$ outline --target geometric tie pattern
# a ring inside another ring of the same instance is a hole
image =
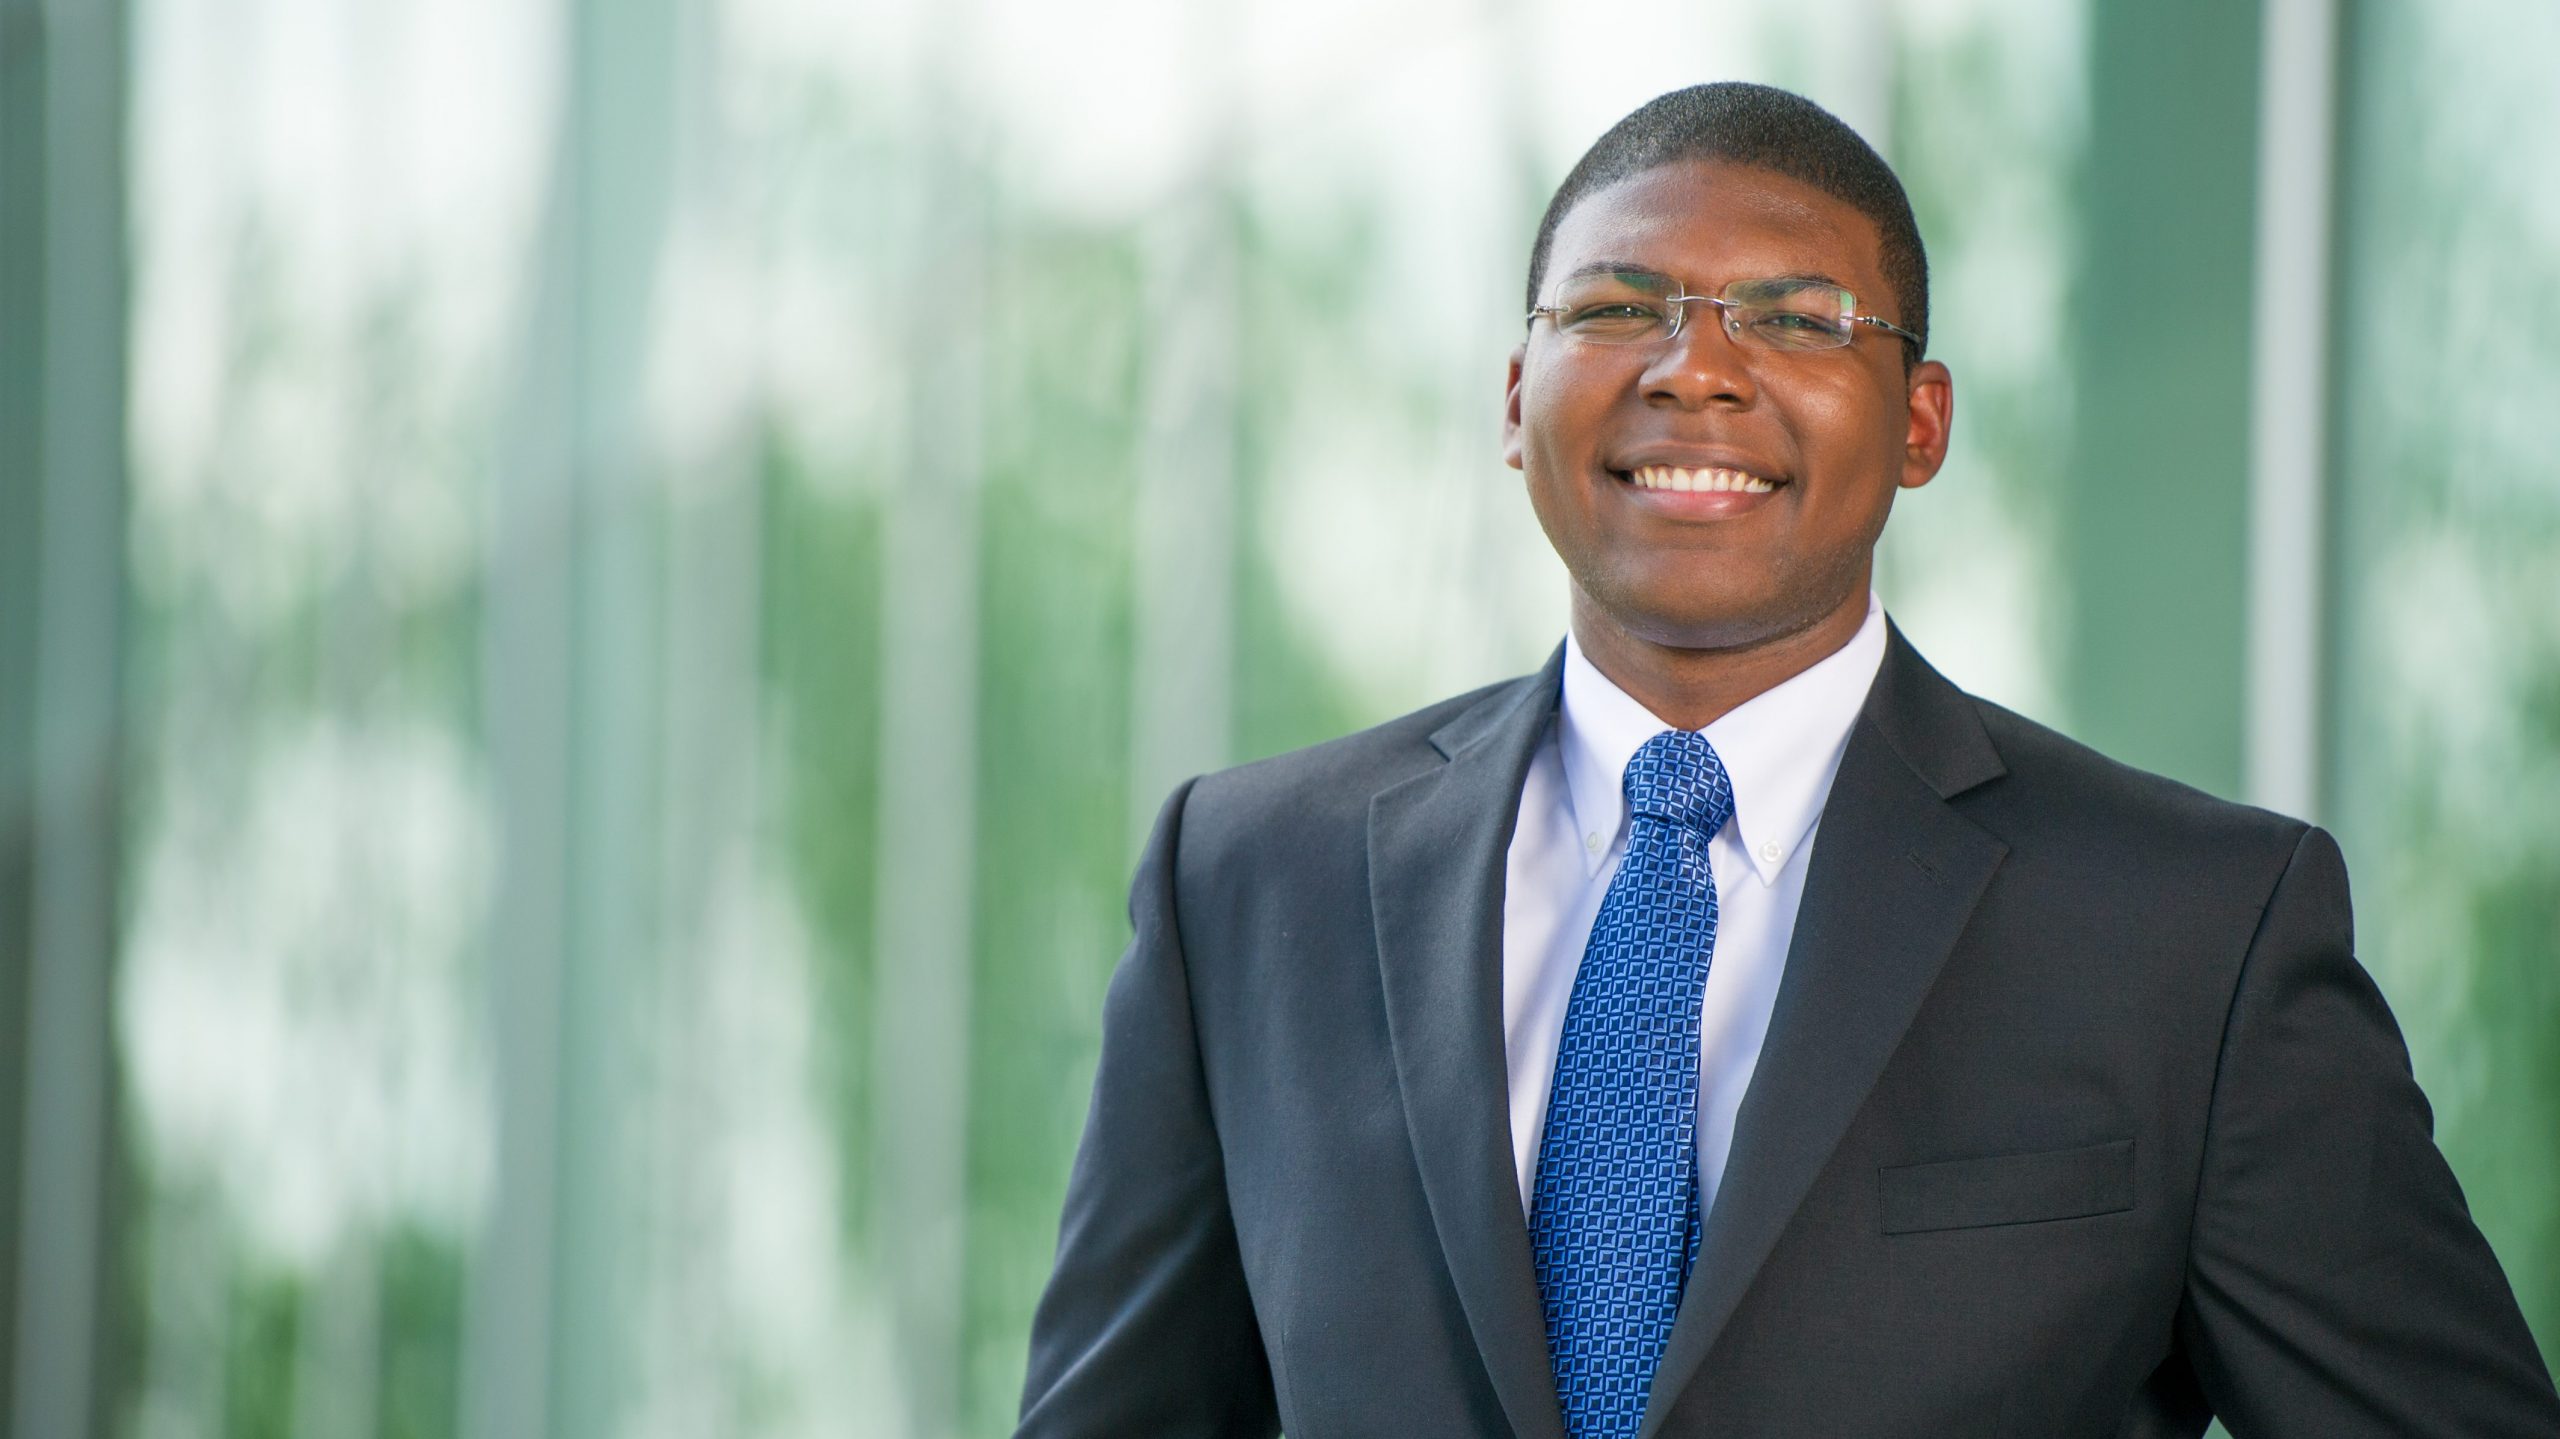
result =
[[[1533,1186],[1531,1237],[1559,1397],[1569,1439],[1626,1439],[1635,1434],[1697,1249],[1700,1230],[1695,1146],[1701,1005],[1718,919],[1707,843],[1732,815],[1732,791],[1722,762],[1701,734],[1670,729],[1645,742],[1626,767],[1624,784],[1631,827],[1628,848],[1602,902],[1570,993]]]

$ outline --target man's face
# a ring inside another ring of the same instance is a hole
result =
[[[1685,649],[1741,649],[1800,634],[1865,604],[1873,551],[1897,488],[1926,484],[1944,460],[1952,387],[1945,367],[1928,361],[1905,373],[1903,342],[1866,325],[1846,348],[1802,352],[1753,348],[1728,335],[1715,306],[1694,303],[1678,336],[1650,344],[1598,345],[1562,334],[1543,316],[1511,359],[1504,434],[1506,462],[1522,470],[1535,512],[1575,582],[1578,632],[1597,622],[1644,641]],[[1766,171],[1718,162],[1672,162],[1584,197],[1557,226],[1539,298],[1549,304],[1565,276],[1599,262],[1670,276],[1690,294],[1714,295],[1735,280],[1822,276],[1854,292],[1860,313],[1903,322],[1881,273],[1877,228],[1857,210],[1807,185]],[[1765,493],[1664,490],[1637,481],[1664,477],[1660,467],[1744,473],[1775,485]]]

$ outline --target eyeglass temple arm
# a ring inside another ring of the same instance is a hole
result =
[[[1922,343],[1921,337],[1914,332],[1881,318],[1867,315],[1852,315],[1850,320],[1878,328],[1910,341],[1916,345]]]

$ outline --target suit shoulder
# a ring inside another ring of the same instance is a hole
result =
[[[2271,886],[2311,827],[2300,819],[2217,796],[2183,782],[2117,761],[2082,743],[1994,703],[1968,696],[2009,773],[1981,791],[1976,817],[2012,842],[2064,843],[2091,857],[2148,869],[2189,867],[2231,875],[2246,874]]]

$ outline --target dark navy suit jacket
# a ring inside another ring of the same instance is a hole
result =
[[[2045,1438],[2198,1435],[2216,1413],[2237,1436],[2560,1437],[2560,1399],[2444,1160],[2394,1022],[2352,950],[2346,872],[2325,832],[2126,768],[1951,686],[1895,633],[1826,805],[1776,1009],[1701,1249],[1651,1394],[1644,1435]],[[1193,781],[1166,804],[1132,890],[1134,940],[1111,985],[1090,1119],[1070,1183],[1054,1275],[1037,1312],[1020,1433],[1031,1436],[1563,1436],[1512,1157],[1500,996],[1504,860],[1526,769],[1558,708],[1560,653],[1544,670],[1332,743]]]

